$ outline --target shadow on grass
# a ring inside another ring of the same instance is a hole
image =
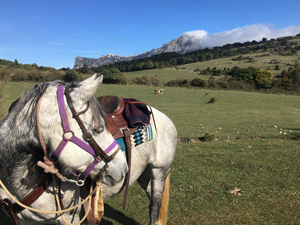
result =
[[[105,205],[105,218],[103,218],[99,225],[113,225],[114,223],[106,219],[111,219],[119,223],[120,224],[140,225],[141,224],[136,221],[128,217],[123,213],[111,207],[110,205],[106,204]],[[7,215],[6,216],[2,208],[0,208],[0,219],[1,217],[0,224],[3,225],[14,225],[14,224]]]
[[[290,137],[287,139],[294,140],[300,140],[300,128],[284,128],[282,129],[291,131],[288,136]]]
[[[132,219],[128,217],[123,213],[115,209],[109,205],[107,204],[106,203],[104,207],[105,211],[104,217],[102,220],[99,225],[113,225],[114,223],[104,218],[107,218],[112,219],[117,222],[121,224],[140,225],[140,223],[139,223],[133,219]]]

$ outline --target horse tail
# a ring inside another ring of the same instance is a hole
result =
[[[161,200],[161,205],[159,213],[158,224],[159,225],[166,225],[167,223],[168,216],[169,198],[170,180],[170,173],[165,180],[165,185],[163,194]]]

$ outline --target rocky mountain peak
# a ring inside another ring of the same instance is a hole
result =
[[[145,52],[139,55],[135,56],[128,56],[122,57],[118,55],[110,54],[102,56],[101,57],[97,59],[82,57],[76,57],[74,65],[74,69],[78,69],[82,67],[86,64],[89,67],[97,67],[123,61],[130,61],[132,60],[145,58],[164,53],[172,52],[176,52],[182,54],[184,54],[188,52],[193,51],[197,49],[196,47],[197,45],[189,35],[183,34],[183,35],[176,39],[175,39],[168,43],[164,44],[161,48],[153,49],[151,51]]]

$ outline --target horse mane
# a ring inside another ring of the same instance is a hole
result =
[[[21,97],[12,103],[9,109],[9,111],[8,118],[11,113],[12,120],[10,125],[13,126],[17,126],[19,125],[17,121],[20,120],[20,124],[21,123],[26,121],[31,130],[36,124],[36,107],[39,100],[43,94],[47,89],[50,85],[50,82],[40,84],[36,85],[35,86],[32,90],[22,93]],[[24,109],[27,104],[29,104],[25,113],[22,110]],[[21,114],[22,111],[24,113],[24,114],[23,118],[19,118]]]
[[[4,176],[9,176],[11,180],[18,181],[25,171],[22,169],[22,165],[28,165],[28,167],[33,167],[37,161],[43,157],[43,152],[37,138],[35,137],[33,128],[36,126],[36,107],[39,100],[43,94],[52,83],[47,82],[35,86],[32,90],[22,93],[21,97],[14,102],[11,105],[7,116],[0,122],[0,140],[1,144],[0,149],[0,170],[5,174],[1,174],[0,177]],[[13,171],[19,171],[14,173]]]

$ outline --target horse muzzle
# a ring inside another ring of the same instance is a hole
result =
[[[117,170],[110,165],[109,167],[106,174],[105,175],[102,179],[102,182],[107,185],[109,186],[113,186],[117,183],[121,182],[125,177],[128,170],[128,168],[127,164],[124,164],[122,168],[120,170],[120,165]]]

